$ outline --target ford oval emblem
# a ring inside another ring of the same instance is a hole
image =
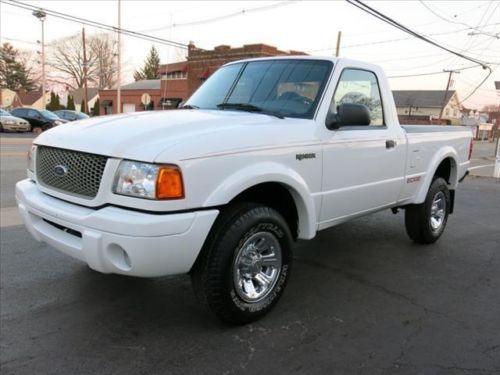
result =
[[[55,175],[56,175],[59,177],[63,177],[67,175],[68,173],[68,171],[66,167],[62,165],[56,165],[53,169]]]

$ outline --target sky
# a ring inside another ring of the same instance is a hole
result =
[[[365,13],[344,1],[155,1],[121,0],[121,28],[137,31],[186,44],[192,41],[197,47],[208,49],[224,44],[236,47],[246,44],[263,43],[275,46],[282,50],[299,50],[315,55],[334,55],[338,31],[342,32],[340,56],[362,60],[381,65],[389,77],[391,88],[397,90],[445,90],[448,78],[447,73],[409,77],[399,77],[467,67],[474,64],[415,38]],[[367,4],[413,30],[430,37],[435,41],[465,55],[488,62],[494,72],[475,94],[463,103],[466,107],[479,109],[488,104],[500,105],[500,96],[495,89],[494,81],[500,81],[500,1],[427,1],[366,1]],[[28,11],[0,2],[0,41],[10,43],[19,48],[36,50],[41,33],[40,22]],[[25,3],[115,26],[118,19],[118,0],[93,0],[38,0]],[[127,36],[122,36],[123,85],[131,81],[134,70],[142,65],[153,43]],[[459,100],[463,100],[484,79],[488,71],[476,66],[453,75],[452,88],[458,92]],[[49,16],[45,23],[45,43],[81,32],[82,25]],[[183,60],[186,54],[185,50],[154,43],[163,63]],[[86,26],[87,35],[102,31]]]

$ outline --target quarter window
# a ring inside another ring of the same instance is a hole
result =
[[[357,69],[345,69],[342,73],[333,98],[330,107],[331,112],[336,113],[339,105],[348,103],[365,105],[369,108],[371,116],[371,121],[370,126],[384,126],[384,116],[379,85],[376,76],[373,72]]]

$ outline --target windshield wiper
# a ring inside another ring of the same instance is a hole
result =
[[[185,105],[179,108],[182,109],[199,109],[199,107],[194,105],[187,104]]]
[[[254,112],[268,115],[278,117],[276,118],[284,119],[284,116],[278,113],[266,110],[262,108],[252,104],[248,103],[221,103],[216,105],[216,107],[220,109],[232,109],[250,112]]]

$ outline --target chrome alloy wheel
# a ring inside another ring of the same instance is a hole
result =
[[[440,190],[435,196],[433,200],[431,208],[430,223],[432,229],[435,233],[441,228],[444,222],[446,213],[446,201],[444,193]]]
[[[282,256],[281,247],[279,241],[275,235],[269,232],[257,232],[249,237],[237,251],[233,267],[233,280],[235,289],[239,297],[245,301],[251,303],[255,303],[260,301],[266,297],[273,289],[277,282],[281,272],[282,262]]]

